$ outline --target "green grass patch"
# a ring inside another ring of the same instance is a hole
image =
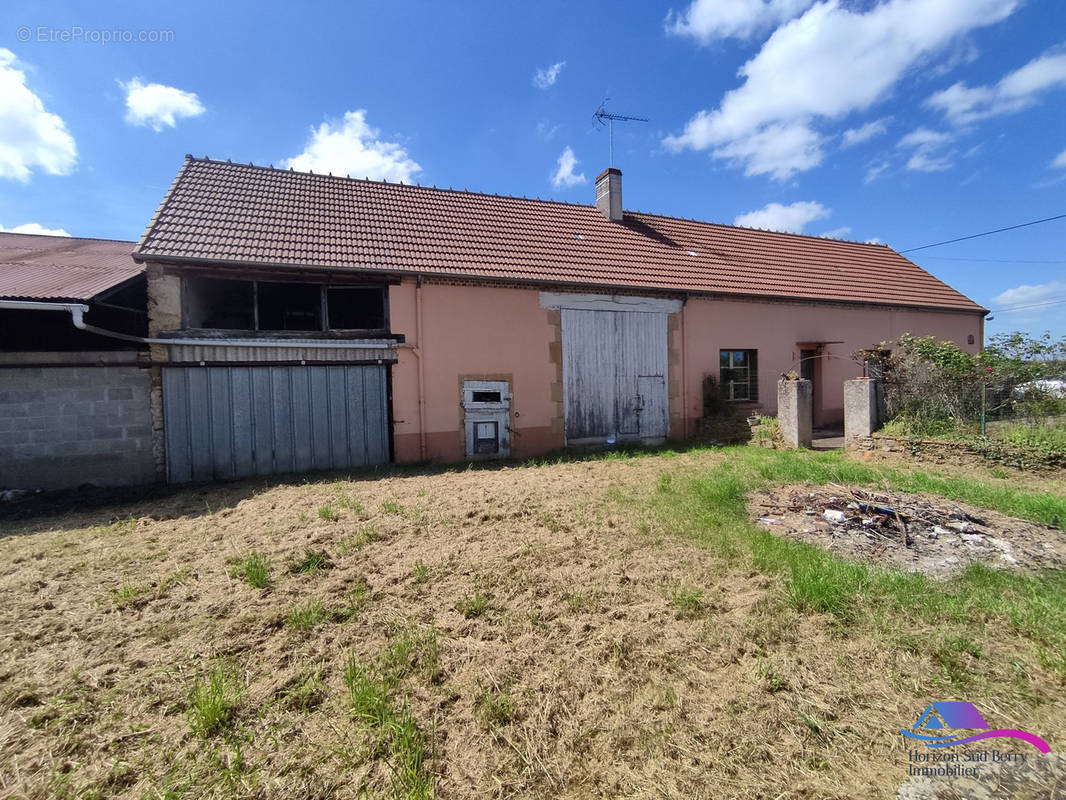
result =
[[[265,554],[258,552],[253,552],[242,558],[238,558],[232,565],[229,574],[234,577],[239,577],[255,588],[266,589],[270,587],[272,582],[270,561]]]
[[[322,603],[315,598],[302,603],[297,604],[291,608],[285,618],[285,626],[300,631],[308,631],[318,625],[327,621],[331,618]]]
[[[680,619],[694,619],[702,616],[705,610],[703,599],[703,593],[693,587],[679,586],[670,591],[668,598],[670,605],[674,608],[676,616]]]
[[[329,504],[318,507],[317,514],[320,519],[331,522],[336,520],[340,517],[335,510]]]
[[[202,738],[209,738],[229,730],[234,722],[243,688],[238,678],[222,664],[216,664],[207,675],[198,676],[190,688],[188,698],[188,719],[190,728],[193,734]]]
[[[458,600],[455,606],[456,610],[466,618],[471,619],[479,617],[485,614],[488,609],[490,596],[477,589],[474,593],[465,595]]]
[[[674,529],[693,538],[731,563],[780,578],[786,602],[799,611],[830,614],[843,624],[885,613],[896,615],[904,625],[912,622],[957,625],[1003,624],[1032,643],[1041,664],[1066,676],[1066,570],[1055,570],[1035,575],[974,564],[943,583],[925,576],[845,561],[817,547],[778,536],[750,522],[745,504],[746,492],[773,484],[800,482],[854,484],[894,491],[930,493],[1049,525],[1066,519],[1066,498],[1011,485],[857,463],[838,453],[779,451],[742,447],[723,450],[724,462],[709,471],[680,473],[658,483],[649,511]],[[966,647],[943,645],[935,657],[947,681],[957,685],[975,656]]]
[[[322,678],[321,669],[313,668],[302,672],[282,689],[278,691],[277,696],[284,706],[290,709],[306,713],[313,711],[319,707],[326,698],[327,688]]]
[[[510,693],[496,686],[480,692],[475,699],[475,715],[483,727],[487,729],[502,727],[511,723],[517,716],[516,704]]]
[[[186,567],[163,577],[142,583],[136,583],[130,580],[129,575],[124,575],[118,588],[110,590],[109,595],[112,603],[116,609],[121,610],[142,607],[152,601],[161,599],[174,587],[185,582],[189,576],[189,571]]]
[[[144,604],[148,600],[145,596],[145,589],[129,580],[128,576],[123,576],[122,581],[118,589],[113,589],[110,593],[111,599],[115,607],[119,609],[123,609],[133,607]]]
[[[294,574],[303,573],[314,573],[320,570],[330,569],[334,566],[332,561],[326,551],[310,549],[305,550],[301,557],[293,561],[290,567],[290,572]]]
[[[412,573],[413,582],[417,585],[425,584],[429,578],[429,567],[423,562],[420,560],[415,563]]]
[[[398,627],[391,633],[388,646],[378,655],[379,670],[392,683],[398,683],[412,675],[417,675],[429,683],[436,683],[441,676],[440,647],[437,631],[433,628]]]
[[[428,748],[426,738],[406,703],[397,702],[396,693],[396,677],[359,661],[355,654],[351,652],[345,665],[344,680],[352,714],[365,728],[375,743],[373,750],[389,765],[392,775],[394,796],[411,800],[427,800],[434,796],[434,781],[427,767]]]
[[[366,512],[364,504],[358,499],[346,495],[337,500],[337,505],[340,507],[350,511],[360,517],[366,517]]]
[[[577,614],[589,609],[591,603],[589,595],[578,591],[564,593],[563,598],[572,613]]]
[[[370,543],[382,538],[380,531],[374,525],[364,525],[354,532],[345,536],[337,542],[337,551],[343,556],[347,556],[360,550]]]

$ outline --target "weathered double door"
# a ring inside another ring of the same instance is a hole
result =
[[[562,309],[562,330],[565,431],[567,443],[615,440],[654,442],[667,436],[667,314],[655,312]]]

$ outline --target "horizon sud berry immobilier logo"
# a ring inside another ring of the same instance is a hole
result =
[[[1007,752],[993,749],[952,751],[947,748],[990,739],[1003,738],[1018,739],[1031,745],[1044,755],[1050,751],[1050,746],[1039,736],[1023,730],[1012,728],[992,729],[975,706],[967,701],[932,701],[910,728],[899,730],[903,736],[923,743],[928,750],[912,749],[909,753],[909,774],[927,776],[977,776],[981,764],[1024,764],[1029,756],[1025,753]]]

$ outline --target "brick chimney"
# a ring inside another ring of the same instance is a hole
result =
[[[619,169],[611,167],[606,169],[598,175],[595,182],[596,202],[597,209],[608,219],[612,221],[621,221],[623,217],[622,194],[621,178],[622,174]]]

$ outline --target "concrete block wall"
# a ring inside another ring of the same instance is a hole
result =
[[[0,488],[64,488],[90,484],[101,486],[131,485],[155,481],[156,475],[149,396],[150,386],[148,369],[127,365],[26,366],[22,367],[0,364]]]

